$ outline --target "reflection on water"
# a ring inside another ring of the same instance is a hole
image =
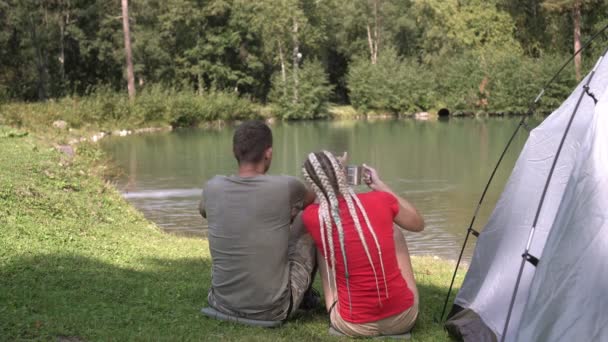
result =
[[[287,123],[272,126],[274,137],[274,155],[270,173],[300,175],[301,164],[309,152],[326,149],[336,152],[348,151],[351,164],[367,163],[377,168],[387,184],[414,204],[424,216],[427,226],[423,233],[406,233],[410,249],[415,254],[430,254],[453,259],[457,257],[468,225],[482,190],[501,152],[518,122],[516,118],[478,120],[472,119],[455,119],[445,122],[422,122],[410,120],[371,122],[358,121]],[[126,199],[165,230],[182,234],[206,236],[206,223],[197,212],[203,183],[216,174],[233,174],[236,166],[231,150],[233,128],[218,130],[188,130],[110,139],[103,145],[124,172],[117,185]],[[481,230],[494,206],[527,136],[524,130],[516,139],[512,148],[505,158],[478,216],[476,228]],[[475,244],[471,243],[464,256],[469,257]]]

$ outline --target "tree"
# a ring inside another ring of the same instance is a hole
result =
[[[206,2],[200,2],[181,0],[168,0],[161,2],[159,12],[159,33],[163,48],[167,53],[172,64],[172,81],[179,87],[190,87],[201,93],[209,89],[228,90],[238,92],[255,92],[263,88],[264,65],[260,62],[258,38],[252,33],[251,26],[243,12],[235,9],[233,1],[214,0]]]
[[[130,29],[129,24],[129,19],[128,0],[121,0],[122,8],[122,17],[124,37],[126,68],[127,74],[128,92],[130,100],[134,100],[136,94],[135,87],[135,79],[134,75],[132,58],[131,41]]]
[[[548,10],[548,11],[560,13],[571,12],[573,29],[573,40],[574,52],[578,51],[581,47],[581,20],[582,22],[581,12],[584,5],[592,3],[594,1],[582,0],[546,0],[543,4],[544,8]],[[581,77],[582,54],[577,54],[574,60],[576,79],[580,81]]]
[[[420,46],[422,50],[423,59],[427,62],[431,62],[448,54],[457,54],[474,51],[490,54],[496,50],[505,50],[517,54],[521,54],[521,47],[514,37],[515,26],[512,19],[508,13],[501,11],[491,2],[480,0],[472,0],[460,2],[456,0],[417,0],[414,7],[417,23],[421,30]]]
[[[299,100],[299,71],[302,60],[302,45],[311,42],[314,38],[315,33],[311,28],[305,9],[309,5],[306,1],[296,0],[285,0],[281,1],[263,0],[253,2],[241,0],[240,5],[252,11],[252,20],[255,30],[259,32],[264,49],[272,64],[279,63],[284,96],[287,92],[287,51],[291,49],[291,75],[292,79],[291,86],[292,101],[295,105]],[[269,22],[269,17],[274,19]]]
[[[515,37],[520,43],[526,55],[531,56],[536,58],[541,57],[544,52],[551,49],[549,37],[550,33],[547,27],[549,23],[546,12],[543,8],[542,4],[544,0],[501,0],[499,4],[499,8],[503,8],[510,13],[517,28],[515,32]]]
[[[315,60],[306,60],[298,71],[301,77],[296,88],[292,83],[297,79],[288,74],[295,72],[293,69],[288,71],[287,86],[283,84],[279,77],[275,77],[273,81],[273,88],[269,96],[276,108],[278,116],[284,119],[290,120],[305,119],[315,119],[327,117],[327,104],[332,88],[328,83],[327,76],[321,63]],[[296,102],[292,94],[284,92],[284,86],[291,90],[297,89],[299,96]]]

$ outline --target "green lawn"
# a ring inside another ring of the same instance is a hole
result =
[[[94,145],[78,145],[76,157],[69,159],[36,136],[21,136],[20,132],[0,126],[0,340],[61,340],[65,341],[114,340],[337,340],[327,335],[327,319],[323,310],[300,316],[279,329],[270,330],[246,327],[208,319],[199,314],[200,308],[206,305],[206,295],[210,282],[210,260],[207,242],[199,239],[177,237],[163,233],[123,200],[117,191],[101,179],[103,155]],[[441,309],[453,267],[451,263],[427,257],[413,260],[421,296],[421,313],[411,341],[443,341],[448,339],[441,326],[433,321]]]

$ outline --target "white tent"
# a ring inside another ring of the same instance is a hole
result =
[[[608,329],[604,326],[608,319],[608,297],[605,289],[608,284],[608,261],[602,258],[604,253],[608,256],[608,169],[608,60],[600,58],[594,69],[578,86],[566,101],[541,124],[531,132],[504,190],[486,226],[480,235],[470,266],[446,326],[451,333],[467,341],[490,341],[501,340],[511,303],[515,297],[504,341],[591,341],[608,340]],[[522,262],[522,255],[526,250],[539,264],[525,262],[516,296],[513,296]],[[560,152],[560,143],[566,131],[568,132]],[[590,94],[600,99],[597,105]]]
[[[519,328],[518,341],[608,341],[608,261],[606,257],[608,253],[608,89],[598,102],[588,135],[579,150],[578,157],[544,250],[529,291],[529,296]]]

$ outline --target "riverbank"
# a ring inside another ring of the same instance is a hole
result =
[[[59,152],[39,136],[0,126],[0,196],[0,304],[0,336],[8,340],[26,339],[72,341],[115,340],[327,340],[334,340],[327,335],[327,321],[323,310],[300,316],[280,329],[268,330],[239,326],[207,319],[199,315],[199,309],[206,305],[206,292],[210,283],[210,257],[206,240],[179,237],[163,233],[126,202],[112,186],[101,179],[106,171],[103,153],[94,144],[80,143],[73,157]],[[439,341],[448,339],[441,326],[433,322],[441,308],[453,268],[453,263],[429,257],[415,257],[413,261],[421,295],[421,315],[411,341]]]
[[[167,94],[145,93],[141,95],[132,103],[125,97],[110,93],[80,98],[65,98],[55,101],[28,103],[16,103],[0,104],[0,124],[24,129],[50,140],[59,145],[71,145],[84,142],[95,142],[110,136],[125,136],[133,134],[167,131],[183,127],[221,128],[249,119],[260,119],[272,124],[281,120],[275,114],[275,108],[271,105],[254,104],[247,100],[223,93],[211,94],[201,96],[184,93]],[[397,114],[380,111],[358,112],[353,106],[332,104],[328,108],[328,115],[326,120],[393,120],[398,119],[428,121],[444,119],[450,116],[454,118],[475,118],[482,119],[490,117],[517,116],[521,113],[451,112],[447,109],[442,109],[447,116],[440,116],[434,112],[424,112],[408,114]]]
[[[126,95],[101,87],[84,96],[65,97],[39,102],[0,102],[0,124],[41,129],[49,128],[56,121],[63,121],[69,129],[94,129],[109,132],[116,130],[132,130],[137,128],[166,126],[177,127],[193,127],[218,122],[226,122],[249,119],[280,120],[284,119],[295,120],[302,119],[309,120],[313,118],[322,119],[399,118],[434,118],[438,116],[490,116],[523,115],[525,111],[507,110],[503,111],[489,110],[472,106],[467,110],[463,110],[461,104],[451,109],[449,105],[431,106],[429,110],[415,110],[403,111],[388,107],[363,107],[323,102],[322,110],[316,116],[306,112],[298,115],[285,116],[284,108],[274,102],[264,104],[232,92],[220,91],[210,91],[202,93],[153,86],[142,90],[134,100],[130,100]]]

